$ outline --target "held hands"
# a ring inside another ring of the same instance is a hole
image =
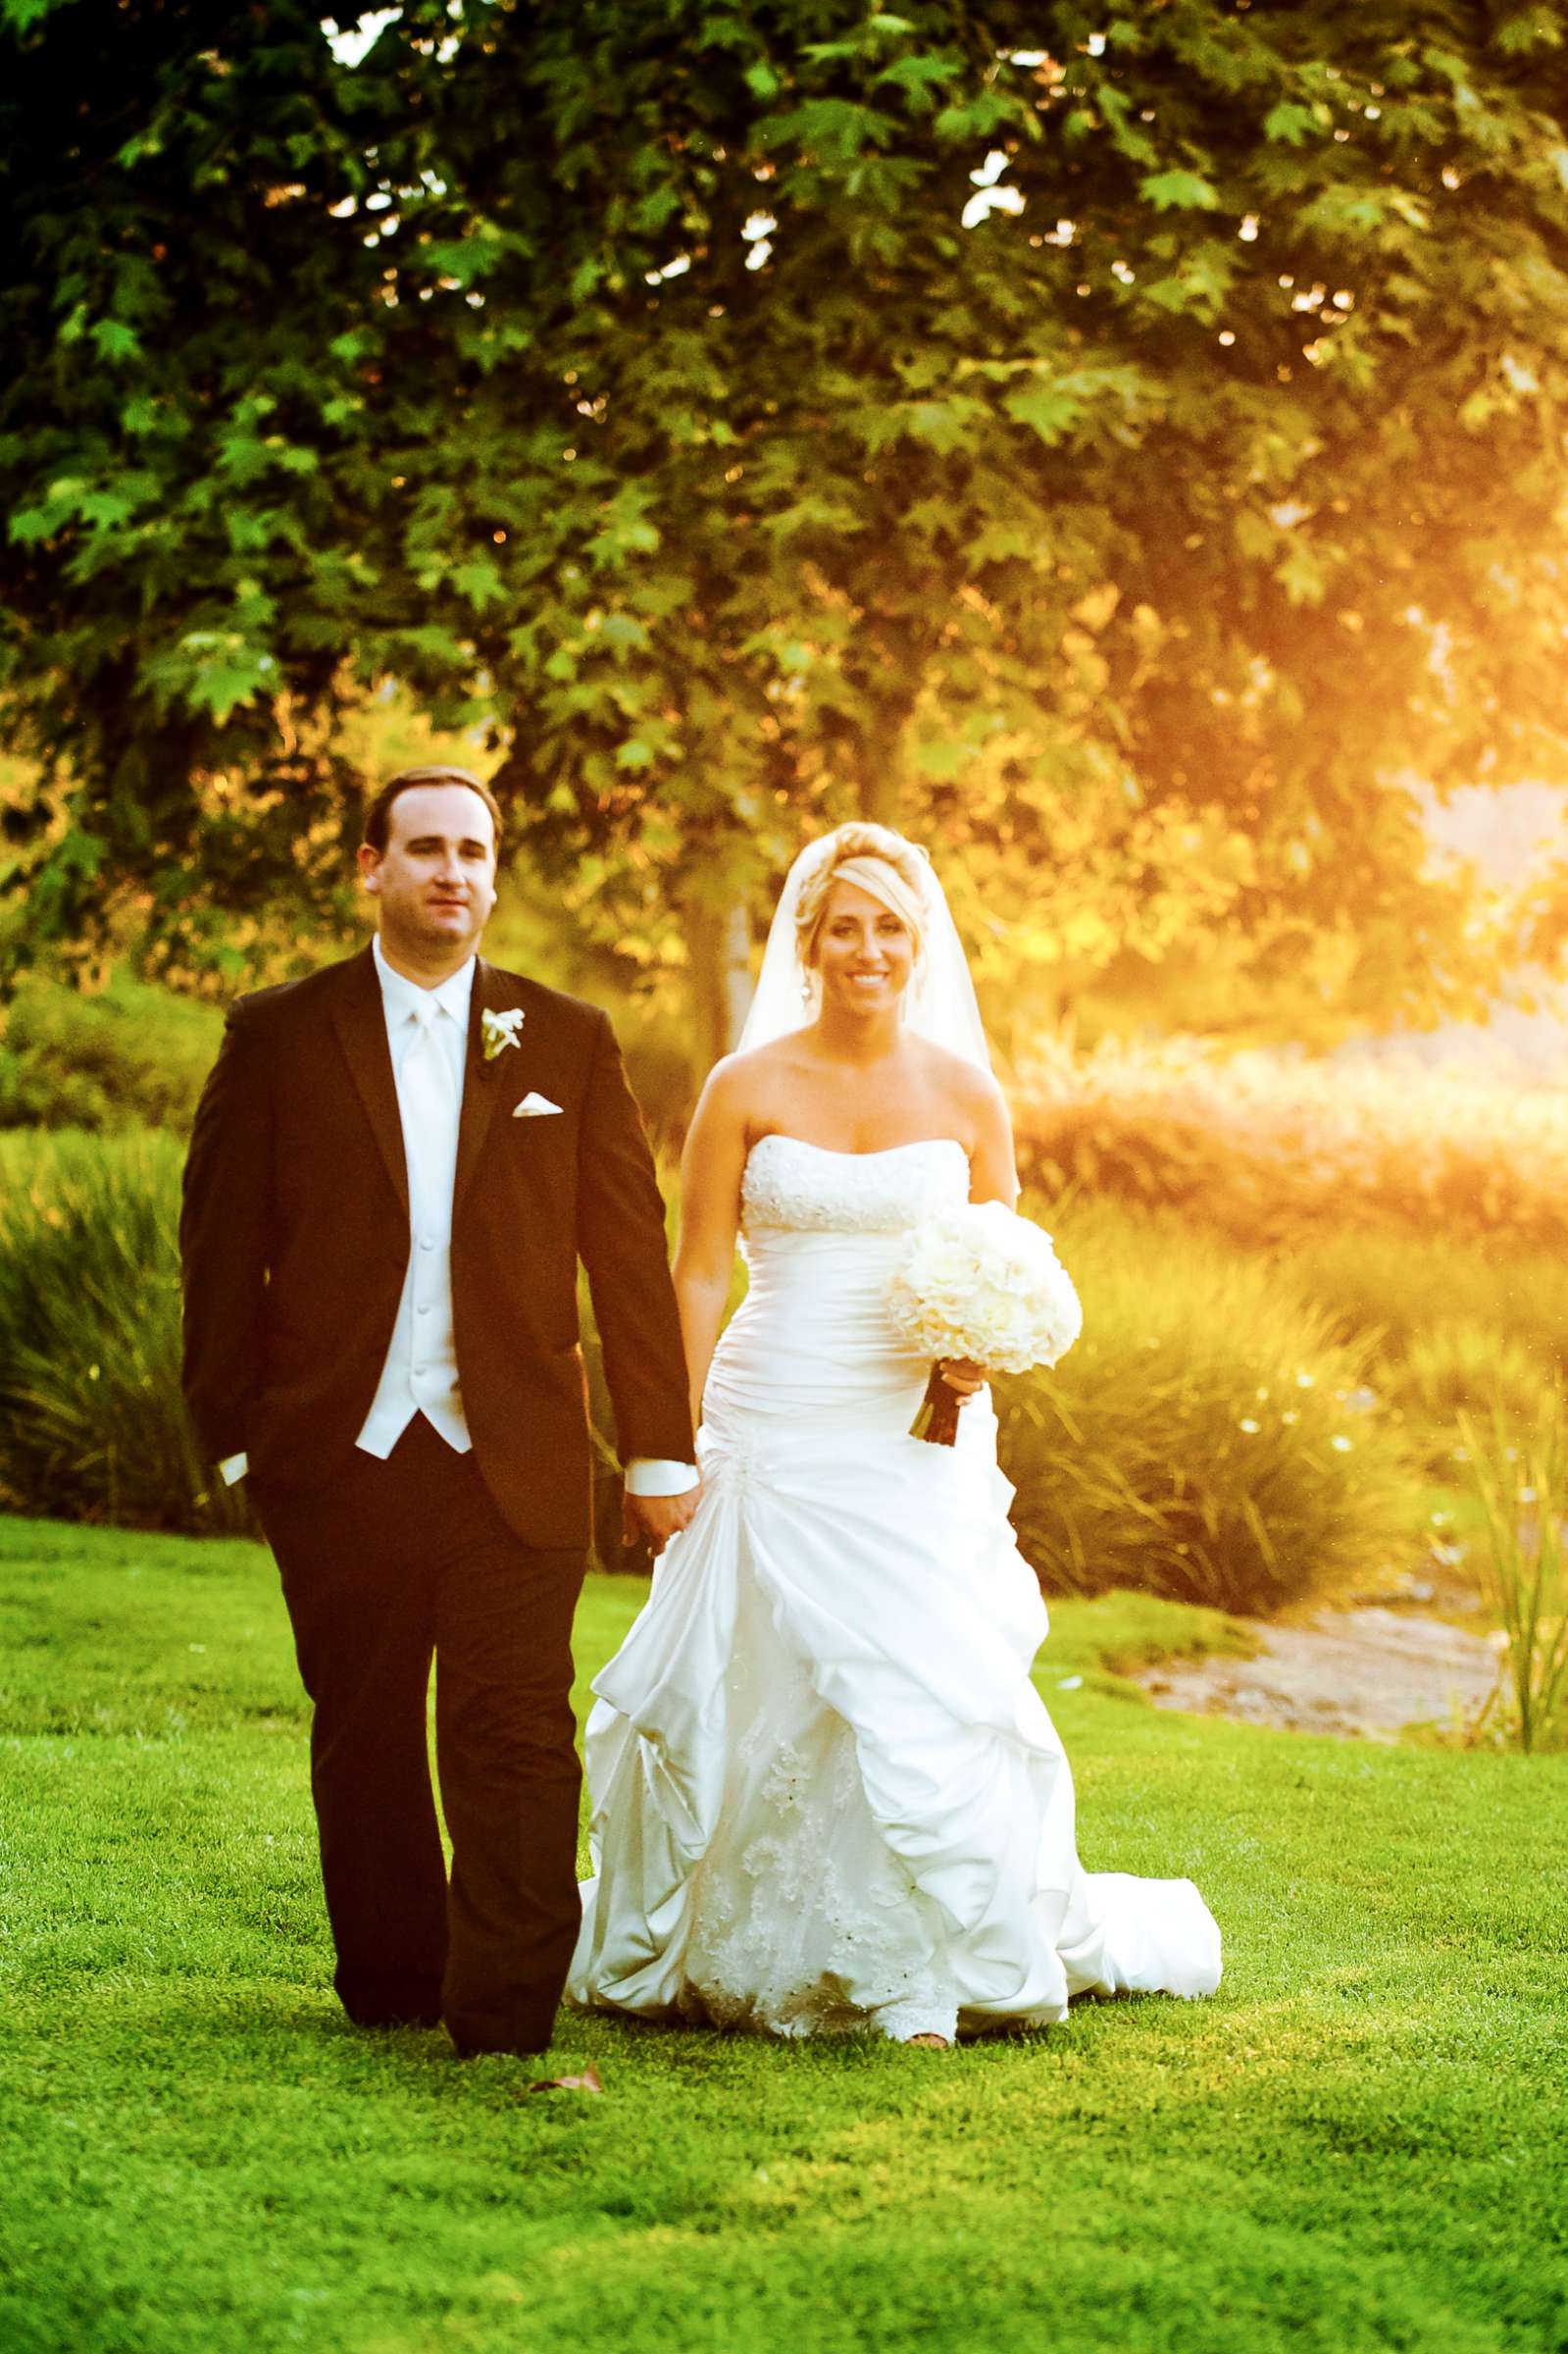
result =
[[[945,1384],[958,1398],[960,1405],[965,1404],[986,1385],[987,1377],[984,1368],[973,1361],[965,1358],[945,1358],[938,1361],[936,1368]]]
[[[623,1544],[630,1546],[644,1538],[654,1554],[659,1555],[671,1537],[686,1528],[694,1515],[702,1492],[700,1480],[684,1492],[664,1496],[635,1496],[627,1491],[623,1501]]]

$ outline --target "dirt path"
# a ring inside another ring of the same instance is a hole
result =
[[[1395,1741],[1404,1727],[1417,1723],[1465,1724],[1473,1721],[1498,1683],[1499,1656],[1489,1640],[1443,1621],[1379,1606],[1325,1610],[1299,1624],[1259,1625],[1259,1653],[1247,1660],[1217,1656],[1191,1661],[1166,1659],[1133,1672],[1158,1707],[1213,1714],[1286,1729]]]

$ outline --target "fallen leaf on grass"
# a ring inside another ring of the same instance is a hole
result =
[[[602,2095],[604,2086],[596,2069],[591,2064],[580,2073],[533,2080],[525,2089],[525,2095],[551,2089],[558,2089]]]

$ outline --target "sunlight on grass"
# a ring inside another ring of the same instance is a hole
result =
[[[1259,2354],[1430,2348],[1444,2354],[1549,2354],[1568,2329],[1568,2114],[1557,2040],[1568,1988],[1568,1762],[1327,1744],[1151,1711],[1102,1662],[1246,1640],[1219,1615],[1123,1594],[1059,1605],[1037,1676],[1076,1761],[1084,1857],[1092,1868],[1192,1871],[1227,1934],[1227,1981],[1213,2002],[1080,2004],[1064,2027],[930,2056],[857,2039],[794,2046],[564,2015],[547,2063],[456,2062],[439,2034],[357,2035],[333,2004],[306,1782],[305,1720],[274,1570],[260,1547],[0,1521],[6,2041],[0,2082],[10,2167],[4,2227],[20,2256],[0,2296],[6,2354],[635,2354],[1010,2349],[1043,2329],[1055,2354]],[[584,1669],[615,1646],[645,1591],[639,1580],[592,1578],[579,1624]],[[521,2095],[531,2077],[593,2060],[607,2096]]]

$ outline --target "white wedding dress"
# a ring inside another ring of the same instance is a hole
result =
[[[1077,1861],[1071,1770],[1029,1669],[1048,1624],[1036,1580],[1012,1541],[988,1398],[969,1404],[950,1451],[908,1436],[930,1369],[898,1344],[884,1306],[888,1270],[910,1226],[968,1194],[968,1160],[956,1140],[930,1140],[855,1156],[770,1135],[751,1150],[741,1190],[750,1291],[720,1341],[708,1381],[699,1448],[705,1490],[694,1523],[661,1557],[649,1602],[595,1686],[586,1743],[594,1865],[568,1991],[576,2004],[662,2020],[700,2020],[792,2035],[863,2028],[896,2037],[1059,2021],[1077,1992],[1211,1993],[1220,1978],[1219,1930],[1191,1882],[1085,1873]]]

